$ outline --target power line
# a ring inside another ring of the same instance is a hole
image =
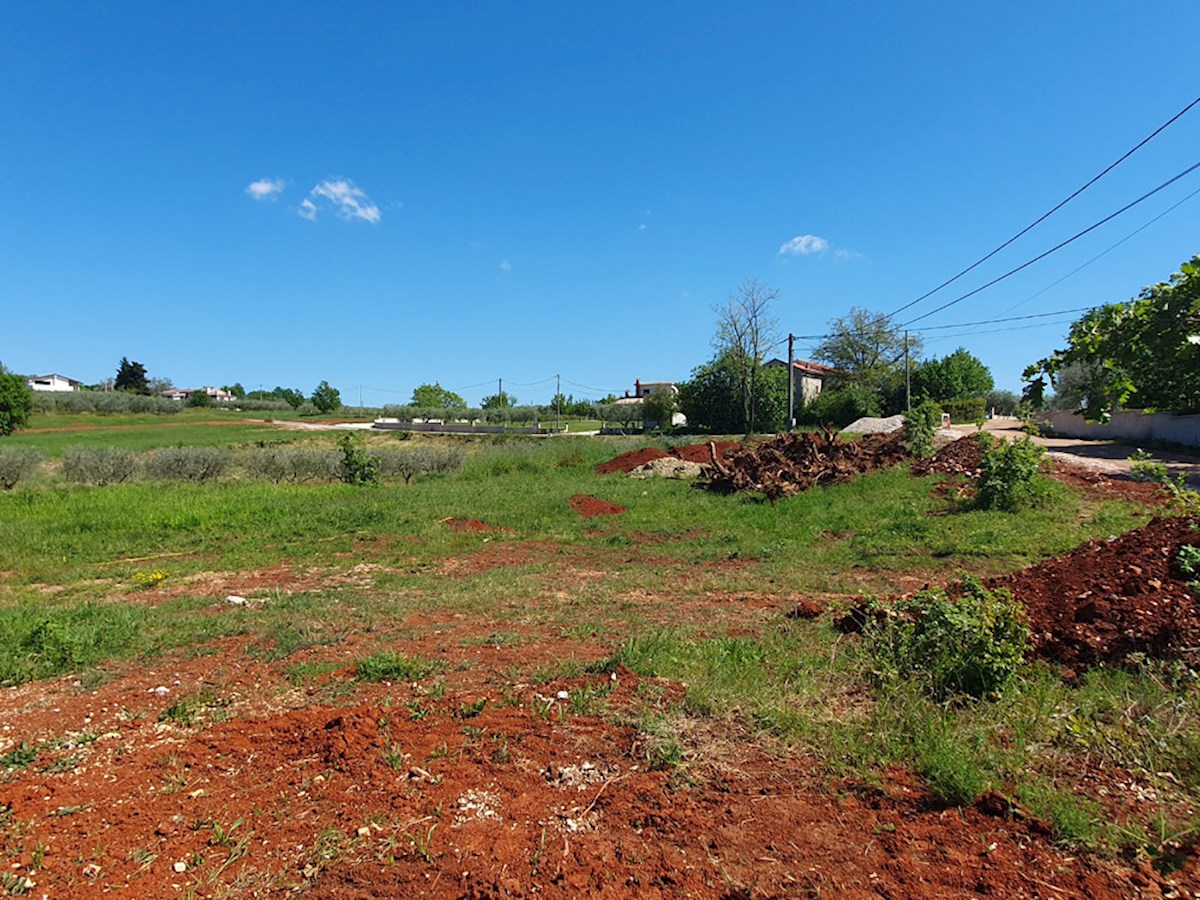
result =
[[[1051,289],[1103,257],[1115,249],[1199,194],[1200,189],[1197,189],[1136,229],[1103,251],[1042,289],[1000,312],[1001,315],[1019,307],[1045,293]]]
[[[987,283],[905,323],[900,327],[906,327],[931,316],[987,289],[1054,253],[1132,208],[1200,167],[1199,161],[1170,179],[1113,213],[1035,257],[995,278]]]
[[[890,318],[926,299],[959,279],[1010,245],[1060,209],[1122,163],[1199,103],[1200,97],[1198,97],[1110,165],[1043,215],[988,253],[952,277],[921,296],[900,307],[887,316]]]

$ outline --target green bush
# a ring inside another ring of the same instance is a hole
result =
[[[73,445],[65,448],[62,457],[62,468],[64,476],[68,482],[99,486],[130,481],[136,477],[139,466],[139,457],[134,451],[108,446],[91,446]]]
[[[959,695],[982,698],[996,695],[1005,687],[1021,663],[1028,639],[1028,628],[1022,608],[1007,590],[988,591],[971,578],[961,584],[962,595],[953,599],[940,590],[928,590],[898,601],[865,626],[864,632],[876,675],[883,680],[919,679],[925,692],[938,701]]]
[[[208,408],[213,406],[213,399],[205,390],[198,390],[190,393],[186,401],[186,405],[191,408]]]
[[[969,423],[982,421],[986,414],[986,398],[977,398],[941,401],[940,405],[942,410],[950,415],[953,422],[958,423]]]
[[[231,466],[233,455],[231,449],[219,447],[175,447],[158,450],[148,461],[145,466],[145,476],[155,480],[170,480],[196,482],[203,482],[215,479],[227,474]]]
[[[119,391],[85,391],[66,392],[35,392],[34,402],[36,411],[43,413],[90,413],[103,414],[136,413],[174,414],[181,411],[183,403],[159,396],[149,396]]]
[[[43,458],[38,451],[13,448],[0,448],[0,488],[7,490],[12,490],[18,482],[29,476],[36,468]]]
[[[934,436],[941,425],[942,415],[942,406],[930,400],[925,400],[911,411],[904,419],[904,438],[911,453],[921,458],[927,458],[934,453]]]
[[[339,447],[342,455],[339,464],[339,479],[345,483],[356,485],[376,484],[380,479],[379,459],[368,455],[366,450],[356,444],[350,434],[345,434],[339,441]]]
[[[995,509],[1012,512],[1042,503],[1046,496],[1045,486],[1039,483],[1038,476],[1045,450],[1026,436],[1014,442],[1001,441],[984,453],[982,460],[982,472],[975,504],[982,509]]]
[[[356,667],[356,678],[361,681],[372,682],[390,681],[397,682],[409,682],[419,680],[442,669],[442,665],[439,661],[417,657],[410,657],[391,650],[382,650],[362,659]]]
[[[846,385],[824,391],[797,413],[797,424],[811,426],[825,424],[831,422],[839,427],[843,427],[862,417],[880,415],[881,409],[878,399],[870,389],[860,385]]]
[[[341,455],[338,451],[289,446],[256,448],[250,451],[244,461],[245,471],[252,477],[265,479],[277,483],[298,483],[336,480],[339,476],[338,467]]]

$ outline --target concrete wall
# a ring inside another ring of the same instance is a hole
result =
[[[1200,415],[1175,415],[1168,413],[1145,414],[1135,411],[1114,413],[1108,425],[1088,422],[1080,415],[1061,411],[1048,414],[1048,424],[1057,436],[1104,440],[1115,440],[1134,443],[1150,440],[1166,442],[1200,448]]]

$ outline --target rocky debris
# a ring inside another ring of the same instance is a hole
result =
[[[832,431],[821,434],[811,433],[785,434],[763,443],[734,450],[722,461],[714,450],[705,469],[709,481],[696,484],[719,493],[746,491],[763,494],[771,501],[821,485],[846,481],[858,475],[895,465],[908,456],[899,435],[874,434],[857,441],[840,440]]]
[[[1094,540],[1061,557],[1051,559],[1015,573],[985,582],[987,588],[1008,588],[1027,611],[1030,623],[1033,654],[1071,668],[1099,664],[1124,664],[1141,656],[1193,660],[1200,658],[1200,600],[1192,592],[1177,560],[1182,545],[1200,545],[1200,531],[1194,518],[1156,518],[1143,527],[1107,540]]]
[[[859,434],[863,435],[876,434],[889,434],[900,431],[903,427],[905,417],[902,413],[888,417],[862,417],[856,420],[841,430],[842,434]]]
[[[571,497],[569,501],[569,506],[585,518],[590,518],[605,515],[617,515],[625,512],[626,508],[617,504],[602,500],[590,495],[578,494]]]
[[[694,480],[702,476],[703,470],[702,463],[679,459],[669,456],[655,459],[648,463],[631,470],[630,475],[634,477],[660,477],[687,480]]]
[[[985,443],[975,435],[971,434],[957,439],[938,450],[932,457],[915,461],[912,466],[912,473],[918,477],[933,474],[956,474],[976,478],[980,477]]]

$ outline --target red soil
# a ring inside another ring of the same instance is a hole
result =
[[[627,473],[656,459],[671,457],[686,461],[707,464],[711,459],[708,443],[700,444],[675,446],[666,451],[651,447],[641,449],[625,453],[595,467],[595,471],[600,474]],[[730,450],[744,446],[737,442],[722,441],[714,443],[718,453],[723,459]]]
[[[444,520],[444,524],[451,530],[457,533],[477,533],[502,530],[495,526],[489,525],[477,519],[463,519],[452,518]]]
[[[569,501],[569,506],[585,518],[590,518],[605,515],[617,515],[625,512],[626,508],[617,504],[602,500],[590,495],[578,494],[571,497]]]
[[[1098,664],[1122,664],[1131,653],[1158,657],[1196,659],[1200,638],[1200,603],[1190,590],[1177,562],[1180,547],[1186,544],[1200,545],[1200,532],[1189,518],[1156,518],[1144,527],[1112,539],[1092,541],[1067,554],[1004,577],[989,580],[988,587],[1008,587],[1025,608],[1030,618],[1033,648],[1040,657],[1071,667]]]

